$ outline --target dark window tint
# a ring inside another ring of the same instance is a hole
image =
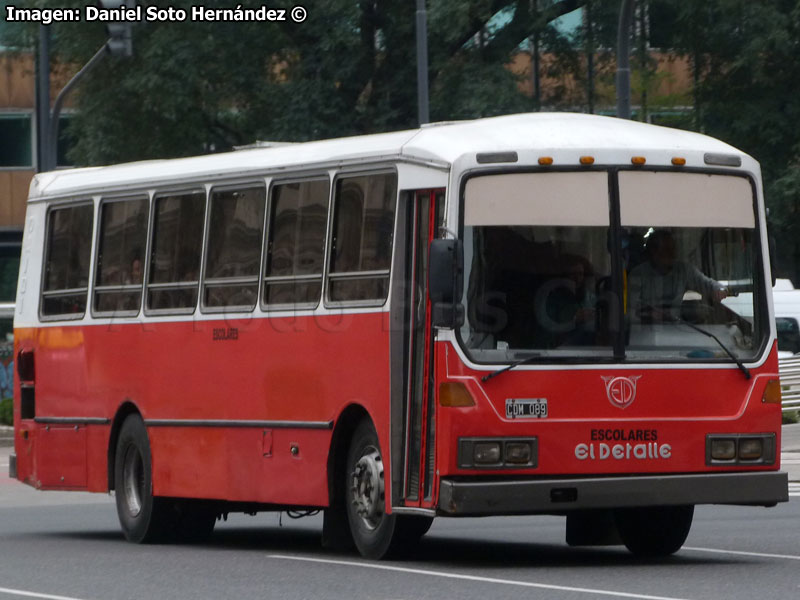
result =
[[[327,180],[314,180],[302,182],[277,185],[273,188],[270,215],[269,241],[265,274],[265,304],[317,306],[321,292],[324,247],[329,197],[329,184]]]
[[[54,209],[49,213],[48,224],[47,255],[43,290],[42,315],[63,315],[73,317],[81,317],[85,312],[87,296],[93,222],[93,208],[91,204]]]
[[[329,297],[331,301],[367,301],[382,302],[387,297],[396,201],[397,174],[381,174],[339,179],[336,184],[334,212],[334,233],[330,266]]]
[[[103,203],[101,208],[99,245],[94,293],[94,311],[99,312],[138,312],[141,302],[141,295],[148,220],[149,205],[147,197],[128,200]]]
[[[32,154],[32,120],[30,115],[0,115],[0,153],[0,167],[29,167],[33,165]]]
[[[225,307],[232,306],[254,308],[256,303],[266,197],[264,187],[255,187],[246,189],[214,191],[211,195],[211,203],[208,250],[204,284],[204,305],[208,307]]]
[[[156,197],[154,211],[154,226],[147,303],[148,309],[185,309],[181,312],[189,312],[196,306],[201,255],[205,202],[205,194],[201,192],[169,195]]]
[[[14,302],[16,298],[16,293],[20,262],[22,231],[8,231],[6,232],[0,232],[0,301],[5,302]]]

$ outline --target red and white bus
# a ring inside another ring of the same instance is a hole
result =
[[[568,544],[624,543],[633,553],[664,556],[682,547],[697,504],[771,505],[788,500],[787,475],[779,470],[781,405],[760,167],[752,157],[707,136],[617,119],[575,114],[528,114],[426,126],[417,130],[247,150],[211,156],[52,172],[34,178],[27,212],[15,317],[15,454],[9,466],[18,479],[41,490],[114,491],[124,536],[136,542],[208,535],[225,512],[324,509],[323,542],[378,557],[423,535],[435,516],[565,514]],[[725,305],[740,293],[752,304],[746,319]]]

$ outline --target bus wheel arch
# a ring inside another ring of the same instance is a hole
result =
[[[362,420],[371,418],[365,408],[358,404],[349,404],[340,414],[336,420],[329,448],[327,467],[328,495],[328,507],[324,512],[322,542],[324,547],[335,550],[350,550],[355,546],[350,532],[345,505],[345,490],[344,483],[346,478],[347,456],[354,432]]]

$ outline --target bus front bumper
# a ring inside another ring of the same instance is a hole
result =
[[[769,506],[788,501],[788,474],[780,471],[764,472],[722,473],[640,476],[617,476],[582,478],[495,480],[488,481],[443,479],[440,485],[439,514],[458,516],[559,513],[573,510],[647,506],[712,504],[753,505]]]

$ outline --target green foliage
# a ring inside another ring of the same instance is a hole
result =
[[[800,412],[796,411],[791,412],[782,412],[782,424],[792,424],[800,422]]]
[[[13,398],[5,398],[0,400],[0,425],[13,425]]]
[[[777,240],[779,276],[789,277],[800,285],[800,212],[800,127],[800,63],[797,59],[797,49],[800,42],[800,0],[779,0],[772,2],[753,2],[749,0],[718,0],[702,3],[682,3],[672,0],[678,8],[682,34],[677,45],[692,59],[696,75],[696,105],[697,121],[704,132],[724,140],[752,155],[761,163],[764,179],[765,194],[770,213],[770,227]]]
[[[76,144],[70,158],[79,165],[181,156],[216,151],[261,140],[299,141],[415,127],[417,123],[415,17],[414,2],[375,2],[371,0],[318,0],[309,4],[305,23],[140,23],[133,27],[133,58],[108,57],[78,85],[72,101],[77,110],[69,127]],[[631,44],[633,96],[636,118],[706,132],[748,152],[762,163],[771,230],[777,237],[780,273],[800,283],[800,127],[800,60],[800,0],[710,0],[701,3],[676,0],[640,0]],[[619,0],[440,0],[428,3],[428,36],[432,119],[462,119],[544,108],[592,111],[615,105],[614,74]],[[83,65],[104,42],[103,23],[61,23],[51,26],[55,65]],[[658,47],[689,58],[692,81],[690,94],[655,95],[663,78],[647,48]],[[529,52],[535,43],[542,57],[540,98],[531,97],[535,79],[531,74],[515,75],[508,67],[518,52]],[[34,48],[38,27],[4,28],[5,46]],[[552,25],[555,19],[582,6],[585,18],[574,34],[566,35]],[[19,0],[18,6],[50,6],[48,0]],[[203,6],[231,8],[229,0],[208,0]],[[58,6],[83,7],[85,0],[62,0]],[[244,0],[243,8],[261,6],[261,0]],[[193,0],[175,0],[174,6],[188,8]]]
[[[303,23],[140,23],[133,26],[133,58],[106,57],[75,89],[73,100],[78,110],[68,127],[76,142],[70,157],[78,165],[100,164],[141,159],[174,157],[229,149],[256,140],[297,141],[415,127],[417,118],[415,3],[338,0],[319,0],[308,5],[308,19]],[[467,118],[532,109],[531,101],[520,91],[517,80],[505,66],[535,28],[543,37],[543,51],[554,46],[552,29],[548,25],[553,19],[584,4],[585,0],[540,1],[541,10],[532,12],[530,0],[446,0],[429,4],[429,34],[431,113],[435,119]],[[52,56],[63,65],[83,65],[104,42],[104,24],[83,22],[53,25]],[[16,31],[13,46],[35,47],[37,27]],[[229,0],[208,0],[203,6],[231,8]],[[20,0],[19,6],[49,6],[45,0]],[[62,0],[60,7],[83,7],[83,0]],[[176,0],[172,6],[186,9],[197,2]],[[258,0],[241,2],[244,8],[262,5]]]

